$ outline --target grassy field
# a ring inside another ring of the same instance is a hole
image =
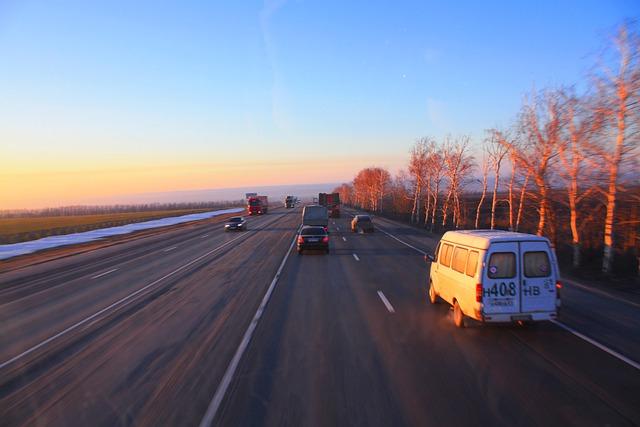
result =
[[[66,234],[122,225],[156,219],[209,211],[210,209],[186,209],[182,210],[171,210],[106,214],[69,216],[35,217],[13,218],[0,218],[0,244],[8,244],[37,239],[48,236]]]

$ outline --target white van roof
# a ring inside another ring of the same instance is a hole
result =
[[[448,231],[443,235],[442,240],[453,243],[469,246],[480,249],[488,249],[491,243],[498,242],[527,241],[538,241],[549,242],[547,238],[531,234],[499,230],[481,229],[479,230],[470,230]]]

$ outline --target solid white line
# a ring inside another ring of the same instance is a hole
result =
[[[237,240],[241,238],[246,238],[248,234],[237,237],[211,250],[176,269],[130,294],[124,297],[91,315],[72,325],[28,349],[6,361],[0,363],[0,369],[1,369],[22,358],[66,334],[91,321],[102,314],[114,308],[120,309],[131,303],[132,298],[149,288],[157,284],[163,280],[172,276],[184,269]]]
[[[388,236],[405,245],[424,255],[428,254],[424,251],[394,236],[378,226],[378,229]]]
[[[390,313],[395,313],[395,311],[393,307],[386,297],[383,293],[382,291],[378,290],[377,293],[380,298]]]
[[[354,253],[352,254],[356,261],[360,261],[359,256],[358,258],[357,254]]]
[[[201,238],[205,238],[209,236],[209,234],[205,234],[201,236]]]
[[[112,269],[99,274],[92,277],[90,278],[92,279],[96,279],[111,273],[117,271],[118,269],[119,268],[114,268]]]
[[[164,252],[168,252],[173,250],[177,248],[178,247],[175,246],[168,248],[162,251]]]
[[[347,241],[346,237],[342,237],[342,239],[345,243]]]
[[[611,349],[587,336],[579,332],[563,323],[556,320],[551,320],[551,322],[564,329],[576,336],[593,345],[613,356],[633,367],[640,371],[640,363],[637,362]]]
[[[561,281],[571,286],[579,288],[585,291],[589,292],[609,298],[615,300],[619,302],[625,303],[635,307],[640,308],[640,304],[636,303],[632,301],[624,300],[626,299],[611,294],[605,291],[587,286],[581,284],[569,279],[561,279]]]
[[[228,388],[232,380],[239,363],[251,340],[253,334],[271,296],[287,260],[296,242],[295,236],[283,258],[281,263],[264,297],[242,339],[214,395],[200,424],[200,427],[207,427],[211,426]]]

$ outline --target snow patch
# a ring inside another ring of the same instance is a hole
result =
[[[219,215],[231,213],[238,213],[245,210],[242,208],[227,209],[165,218],[113,227],[92,230],[84,232],[61,235],[51,236],[36,240],[4,245],[0,245],[0,260],[31,253],[45,249],[74,244],[90,242],[112,236],[127,234],[136,231],[168,226],[193,221],[208,219]]]

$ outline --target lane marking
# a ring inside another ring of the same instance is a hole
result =
[[[41,348],[49,343],[86,324],[106,312],[112,309],[119,309],[131,303],[133,298],[151,287],[172,276],[195,263],[227,246],[238,239],[245,238],[252,234],[243,234],[213,249],[181,266],[167,274],[124,297],[93,314],[81,320],[37,344],[31,347],[19,354],[1,363],[0,364],[0,369],[5,367]]]
[[[377,293],[380,298],[390,313],[395,313],[395,311],[393,307],[386,297],[382,291],[378,290]]]
[[[360,260],[357,254],[355,253],[352,254],[356,261],[360,261]]]
[[[556,320],[551,320],[551,322],[564,329],[576,336],[591,344],[613,356],[633,367],[640,370],[640,363],[637,362],[611,349],[570,327]],[[636,303],[618,298],[603,291],[595,290],[576,283],[567,279],[567,283],[576,287],[585,289],[587,291],[591,291],[632,305],[637,307]],[[392,238],[426,256],[426,252],[425,252],[406,242],[389,233],[382,228],[378,227],[382,232]],[[379,297],[383,298],[383,294]]]
[[[205,234],[201,236],[201,238],[205,238],[209,236],[209,234]]]
[[[380,227],[378,225],[378,229],[388,236],[405,245],[424,255],[428,254],[427,253],[408,243],[400,239],[389,233]]]
[[[232,359],[207,409],[203,418],[200,423],[200,427],[207,427],[211,426],[228,388],[232,380],[239,363],[251,340],[258,323],[262,316],[281,274],[287,260],[297,240],[297,235],[292,241],[282,260],[282,261],[263,298]]]
[[[164,252],[165,252],[165,253],[173,250],[177,248],[177,246],[173,246],[173,247],[168,248],[162,251]]]
[[[342,239],[345,243],[347,241],[346,237],[343,236]]]
[[[110,270],[109,270],[91,277],[91,279],[95,279],[99,278],[116,271],[118,270],[118,268],[114,268]]]
[[[336,230],[339,231],[340,231],[340,227],[338,226],[336,226]]]
[[[637,362],[611,349],[587,336],[579,332],[565,324],[560,322],[556,320],[550,320],[551,322],[589,343],[595,346],[609,354],[624,362],[638,370],[640,370],[640,363]]]
[[[615,300],[619,302],[625,303],[637,308],[640,308],[640,304],[632,301],[624,300],[626,299],[611,294],[605,291],[587,286],[581,284],[570,279],[561,279],[562,282],[566,283],[570,286],[576,287],[585,291],[589,292],[609,298]]]

